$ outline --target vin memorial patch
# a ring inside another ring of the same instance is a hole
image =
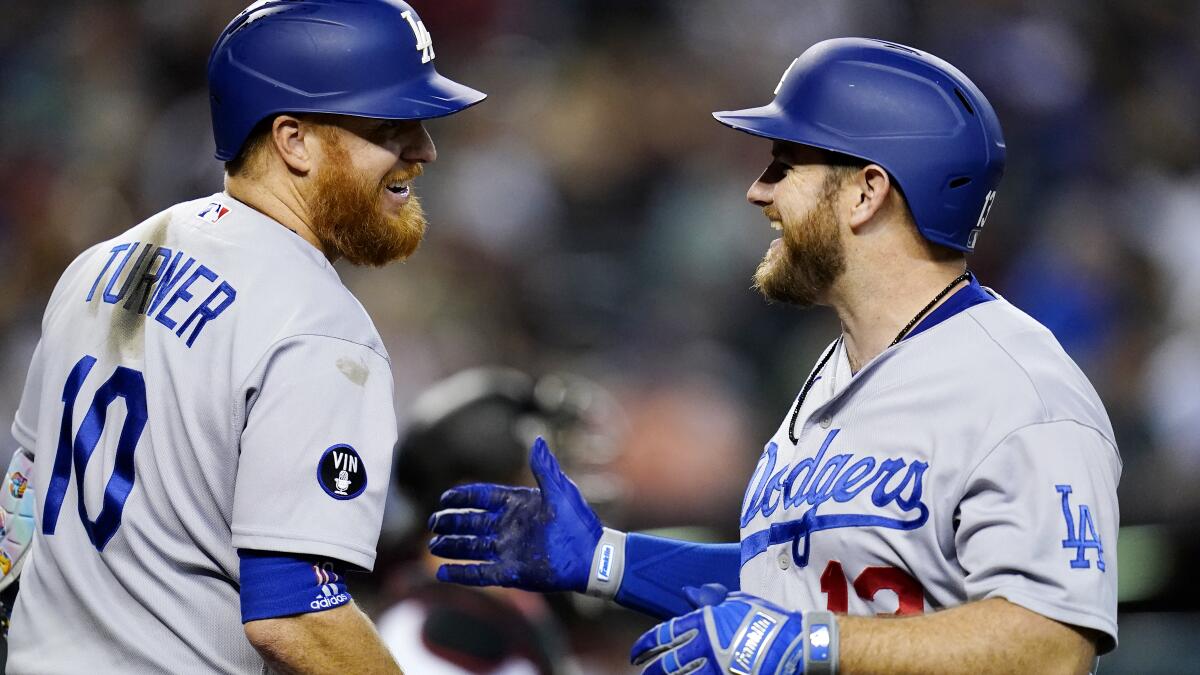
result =
[[[342,500],[351,499],[362,493],[367,484],[366,470],[358,454],[350,445],[338,444],[328,448],[322,456],[317,469],[318,482],[328,495],[336,499]]]

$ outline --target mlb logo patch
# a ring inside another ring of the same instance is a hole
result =
[[[196,215],[200,218],[211,223],[217,223],[223,217],[230,212],[230,209],[218,202],[211,202],[200,212]]]

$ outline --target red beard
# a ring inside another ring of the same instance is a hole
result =
[[[399,213],[387,213],[383,202],[385,185],[397,180],[408,181],[422,173],[422,165],[416,164],[406,172],[391,174],[381,182],[367,178],[355,172],[348,153],[334,134],[322,134],[327,148],[327,163],[320,168],[316,176],[316,198],[312,208],[311,229],[331,259],[341,257],[356,265],[382,266],[408,257],[419,247],[426,229],[426,220],[418,198],[412,194]]]

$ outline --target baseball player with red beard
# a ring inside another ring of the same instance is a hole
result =
[[[333,261],[379,266],[414,253],[426,225],[411,183],[437,152],[421,120],[457,113],[485,96],[436,73],[431,36],[412,8],[399,0],[262,0],[245,9],[220,35],[210,57],[208,73],[218,160],[226,161],[225,191],[173,206],[78,256],[52,293],[13,429],[19,447],[8,474],[10,486],[31,475],[27,490],[5,489],[4,581],[22,573],[11,627],[7,673],[399,673],[371,623],[352,601],[345,573],[373,568],[396,434],[390,359],[368,314],[339,279]]]
[[[756,287],[770,300],[801,306],[828,305],[841,320],[842,332],[822,353],[765,449],[745,492],[738,544],[702,545],[605,529],[561,470],[544,442],[535,443],[531,461],[538,489],[479,484],[448,490],[431,522],[433,553],[470,564],[442,566],[438,578],[458,583],[589,592],[667,620],[636,641],[631,656],[647,675],[706,674],[1087,672],[1116,642],[1116,488],[1122,466],[1105,409],[1090,384],[1048,331],[970,274],[966,259],[984,228],[1003,171],[1005,148],[998,119],[985,97],[965,75],[938,57],[887,41],[848,38],[824,41],[805,51],[783,74],[772,103],[758,108],[714,114],[723,124],[772,141],[771,162],[747,195],[780,233],[755,274]]]

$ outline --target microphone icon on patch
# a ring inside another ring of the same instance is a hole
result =
[[[346,491],[349,487],[351,482],[347,471],[345,470],[341,470],[334,482],[335,484],[336,492],[343,495],[347,494]]]

